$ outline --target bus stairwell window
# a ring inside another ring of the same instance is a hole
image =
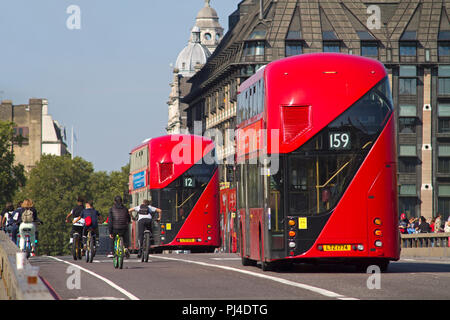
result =
[[[159,166],[159,177],[160,182],[162,182],[166,180],[173,175],[173,163],[160,163]]]
[[[309,129],[311,125],[311,110],[310,106],[290,106],[288,107],[282,107],[282,117],[283,129],[282,133],[284,142],[289,142]]]

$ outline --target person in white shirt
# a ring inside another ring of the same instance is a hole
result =
[[[139,250],[141,254],[141,250],[144,236],[144,231],[149,230],[152,234],[152,219],[153,221],[152,213],[158,213],[157,221],[160,221],[161,219],[162,210],[158,208],[151,206],[149,200],[144,200],[142,204],[139,206],[134,207],[129,209],[129,213],[132,213],[134,210],[138,215],[137,219],[138,227]]]

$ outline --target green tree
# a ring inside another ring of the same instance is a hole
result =
[[[125,204],[127,202],[128,192],[129,170],[129,163],[126,166],[122,167],[120,171],[112,171],[109,175],[107,172],[103,171],[96,172],[91,175],[88,197],[94,201],[94,207],[101,213],[103,222],[106,220],[109,210],[112,206],[114,197],[118,195],[122,196]]]
[[[38,249],[40,254],[53,255],[60,255],[69,254],[68,241],[68,237],[71,225],[65,223],[65,218],[68,212],[74,207],[77,196],[89,194],[89,186],[90,178],[94,171],[91,163],[77,157],[72,160],[69,155],[63,156],[43,155],[35,167],[31,170],[26,187],[19,194],[17,200],[22,200],[26,198],[32,199],[37,210],[39,219],[43,221],[43,225],[39,226],[39,244]]]
[[[14,164],[14,158],[13,146],[15,142],[21,143],[20,139],[19,139],[14,136],[13,123],[9,122],[0,121],[0,205],[2,209],[6,202],[12,201],[14,195],[20,186],[24,185],[26,181],[23,164]]]

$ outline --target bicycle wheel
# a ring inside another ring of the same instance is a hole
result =
[[[118,258],[119,268],[121,269],[123,268],[124,252],[123,239],[121,236],[119,239],[119,254]]]
[[[114,248],[113,255],[114,253],[113,262],[114,268],[116,268],[116,270],[119,266],[119,259],[120,251],[119,253],[120,239],[118,235],[117,235],[114,241]]]
[[[77,253],[78,259],[81,260],[82,260],[83,248],[82,242],[80,238],[78,237]]]
[[[89,230],[88,233],[86,243],[86,262],[89,263],[91,258],[91,253],[90,249],[91,243],[91,233]]]
[[[143,254],[144,260],[147,264],[149,258],[150,242],[150,235],[148,232],[144,234],[144,249]]]
[[[95,238],[91,238],[90,240],[89,247],[90,254],[89,261],[91,264],[93,261],[93,260],[95,253]]]
[[[78,259],[79,242],[79,238],[78,236],[74,234],[73,237],[72,250],[72,254],[75,261]]]

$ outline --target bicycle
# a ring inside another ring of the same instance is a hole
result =
[[[149,230],[145,230],[144,233],[143,241],[143,245],[141,249],[141,262],[145,262],[144,261],[147,263],[149,258],[149,254],[151,242],[151,233]]]
[[[82,252],[83,246],[81,238],[79,233],[78,232],[74,232],[73,234],[72,253],[74,260],[81,260],[82,258]]]
[[[96,243],[95,235],[92,234],[93,229],[89,229],[87,234],[86,243],[86,253],[85,251],[86,261],[88,263],[92,263],[96,252]]]
[[[123,251],[125,251],[123,243],[123,237],[118,234],[117,234],[114,241],[114,255],[113,260],[114,268],[118,269],[116,268],[122,269],[123,267],[123,263],[125,252]]]
[[[22,231],[25,237],[25,243],[24,247],[22,251],[25,252],[26,252],[26,258],[28,259],[30,256],[32,251],[31,240],[31,228],[23,228],[23,230]]]

